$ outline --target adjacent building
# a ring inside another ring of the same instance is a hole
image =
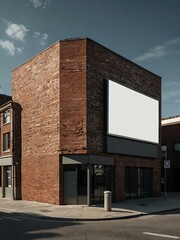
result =
[[[60,204],[89,204],[102,202],[104,190],[111,190],[113,201],[121,201],[127,198],[136,198],[141,197],[160,196],[160,169],[161,149],[160,140],[161,78],[154,74],[88,38],[59,41],[12,71],[13,79],[12,91],[13,101],[21,105],[21,157],[21,199]]]
[[[13,103],[11,97],[6,95],[0,94],[0,197],[9,198],[20,199],[20,179],[21,175],[20,170],[20,113],[18,104]]]
[[[178,192],[180,191],[180,133],[180,116],[173,116],[175,117],[166,118],[162,120],[162,177],[164,177],[164,160],[170,160],[170,168],[167,169],[167,191],[171,191]]]

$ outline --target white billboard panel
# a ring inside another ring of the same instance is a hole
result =
[[[123,86],[113,81],[108,80],[108,125],[107,134],[112,135],[144,141],[155,143],[159,143],[159,101],[156,100]]]

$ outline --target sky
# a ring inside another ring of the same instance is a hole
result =
[[[173,116],[180,115],[180,30],[180,0],[0,0],[0,7],[0,94],[12,95],[12,70],[21,64],[57,41],[69,38],[84,37],[88,37],[130,60],[156,74],[162,77],[162,118]]]

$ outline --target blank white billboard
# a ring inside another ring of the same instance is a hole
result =
[[[112,135],[143,141],[154,143],[159,143],[159,101],[156,100],[123,86],[113,81],[108,80],[108,119],[107,134]]]

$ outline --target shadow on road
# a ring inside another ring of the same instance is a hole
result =
[[[73,222],[69,221],[65,222],[66,221],[61,221],[45,220],[29,216],[29,217],[22,214],[0,212],[0,235],[2,240],[26,240],[43,239],[47,239],[56,238],[61,239],[62,235],[58,232],[60,231],[55,231],[56,228],[62,228],[71,226],[75,225],[79,225],[82,223]]]

